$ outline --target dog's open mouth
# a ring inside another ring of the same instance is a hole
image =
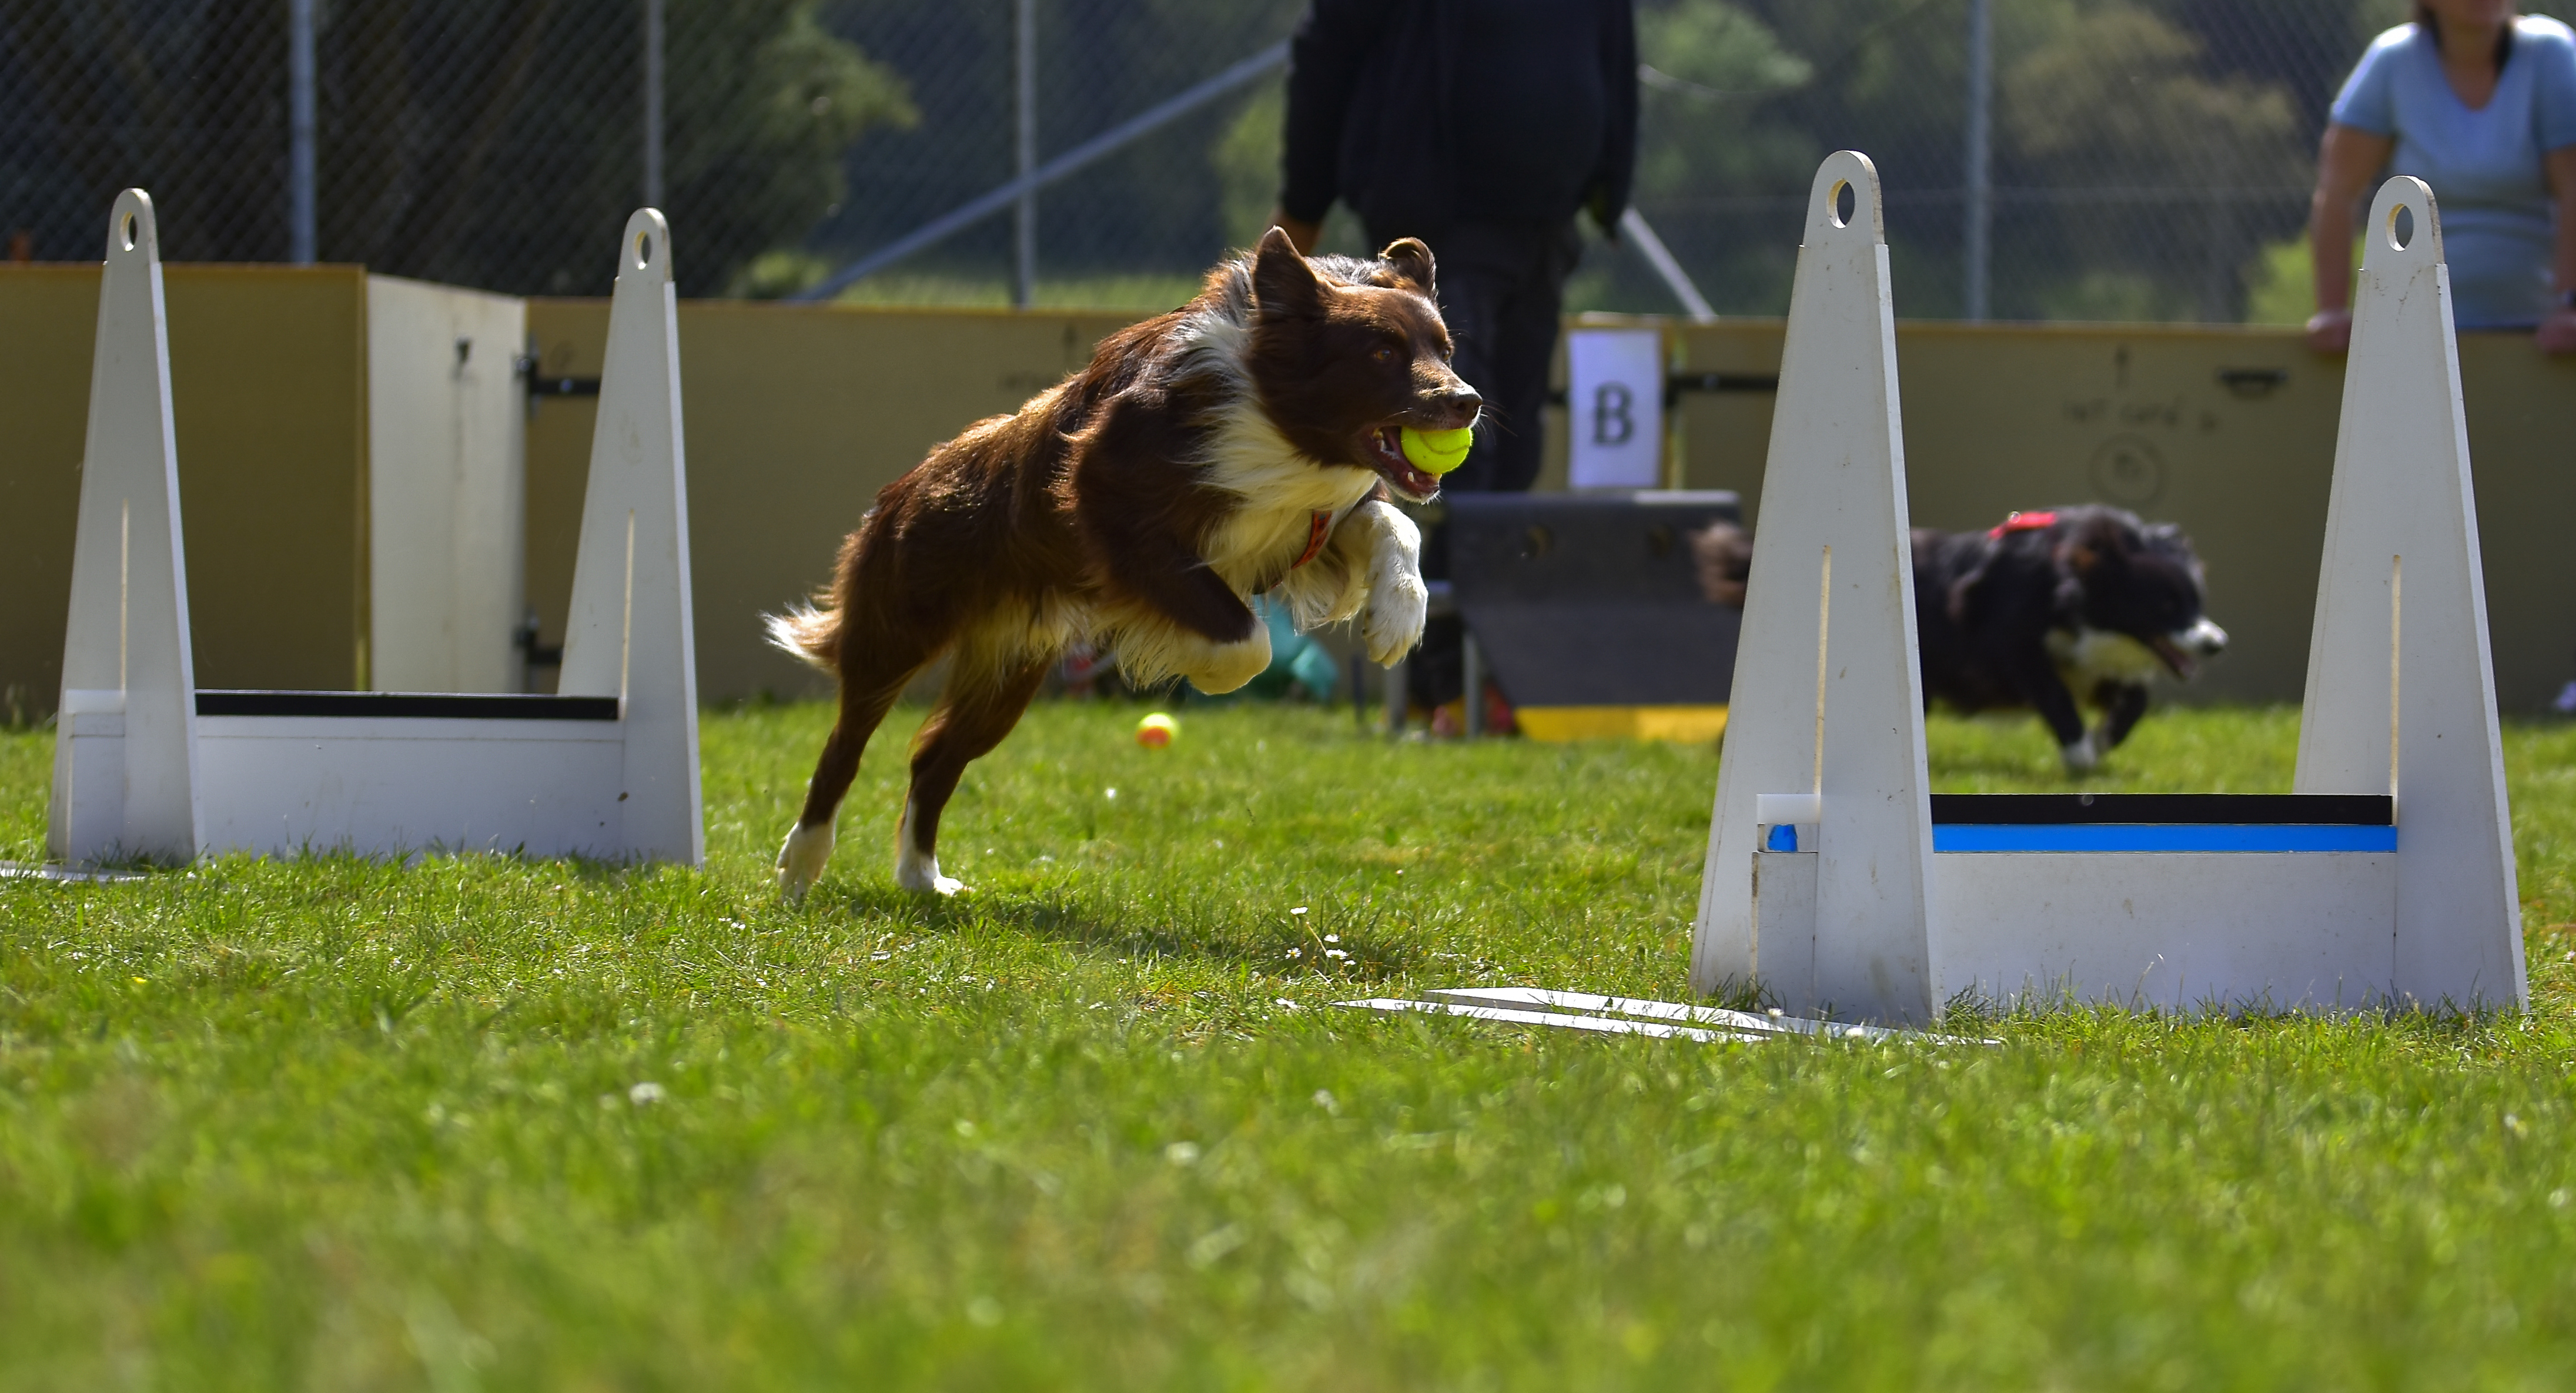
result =
[[[1397,493],[1414,502],[1427,502],[1439,493],[1441,478],[1416,466],[1404,454],[1400,426],[1389,424],[1371,429],[1365,436],[1366,452],[1373,468]]]
[[[2196,672],[2198,660],[2168,636],[2157,636],[2150,641],[2150,648],[2174,675],[2179,679],[2188,681]]]

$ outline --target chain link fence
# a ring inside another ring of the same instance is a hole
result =
[[[89,259],[116,188],[152,189],[173,259],[284,260],[295,242],[291,42],[299,11],[312,15],[314,247],[320,259],[514,293],[599,294],[609,275],[599,236],[645,196],[655,142],[686,295],[791,295],[1009,182],[1019,173],[1021,4],[1034,40],[1034,159],[1041,165],[1279,43],[1296,23],[1301,0],[0,0],[0,230],[19,259]],[[2306,254],[2298,243],[2325,105],[2371,35],[2407,16],[2399,0],[1638,0],[1643,118],[1637,205],[1719,312],[1782,313],[1808,179],[1821,154],[1846,145],[1871,153],[1883,177],[1901,315],[1954,318],[1977,309],[2001,319],[2294,319],[2305,314]],[[1258,234],[1276,191],[1282,83],[1275,68],[1177,116],[1036,193],[1034,300],[1159,308],[1177,302],[1214,257]],[[1018,288],[1013,200],[871,273],[839,292],[860,300],[1007,304]],[[1569,296],[1578,307],[1671,310],[1673,292],[1631,245],[1594,242]],[[660,126],[648,124],[649,32],[662,29]],[[1985,179],[1976,178],[1969,133],[1983,107]],[[1986,80],[1973,79],[1982,8]],[[1327,239],[1358,249],[1339,219]]]
[[[1783,314],[1798,221],[1816,160],[1836,147],[1871,153],[1882,181],[1900,316],[1975,317],[1974,263],[1983,260],[1985,312],[1994,318],[2300,322],[2311,308],[2304,231],[2318,141],[2331,100],[2371,37],[2411,16],[2408,0],[1986,0],[1985,196],[1971,168],[1977,0],[1744,0],[1731,4],[1647,0],[1639,6],[1645,138],[1637,204],[1721,312]],[[1584,295],[1625,308],[1657,308],[1661,287],[1634,259],[1593,258]],[[1984,258],[1970,251],[1978,203],[1988,230]],[[2568,6],[2541,2],[2524,11],[2566,14]]]

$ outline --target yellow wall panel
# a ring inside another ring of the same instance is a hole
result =
[[[364,274],[360,268],[175,265],[165,268],[173,398],[197,675],[201,685],[332,688],[362,685],[366,624]],[[11,601],[0,609],[0,716],[49,712],[57,698],[100,274],[95,265],[0,266],[0,566]]]

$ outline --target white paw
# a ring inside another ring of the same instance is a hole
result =
[[[779,889],[792,902],[799,902],[823,872],[834,846],[834,827],[827,823],[813,828],[799,826],[791,830],[778,857],[776,878]]]
[[[1393,666],[1420,642],[1427,615],[1428,590],[1418,575],[1400,571],[1374,587],[1361,626],[1369,658],[1382,666]]]
[[[896,875],[897,884],[908,892],[953,897],[967,890],[961,881],[940,873],[935,856],[916,860],[909,856],[899,857]]]
[[[2100,764],[2101,754],[2098,745],[2098,733],[2089,731],[2083,737],[2071,744],[2061,747],[2061,755],[2066,769],[2070,772],[2078,773],[2091,771]]]
[[[895,876],[899,886],[909,892],[954,896],[968,889],[959,880],[941,874],[935,851],[918,848],[913,833],[915,817],[913,804],[908,799],[898,828]]]
[[[1233,644],[1206,645],[1185,674],[1199,691],[1209,695],[1220,695],[1237,690],[1267,669],[1272,659],[1272,647],[1267,626],[1256,621],[1252,637]]]

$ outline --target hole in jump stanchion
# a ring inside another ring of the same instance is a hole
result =
[[[649,266],[652,256],[652,241],[650,232],[641,232],[636,237],[636,266],[640,269]]]
[[[1850,181],[1837,181],[1830,194],[1832,205],[1831,218],[1836,227],[1848,226],[1857,210],[1857,194]]]
[[[120,219],[119,228],[122,250],[132,251],[136,246],[138,232],[135,214],[127,213]]]
[[[2388,231],[2389,243],[2393,249],[2404,250],[2410,245],[2415,235],[2416,219],[2410,204],[2400,203],[2391,209]]]

